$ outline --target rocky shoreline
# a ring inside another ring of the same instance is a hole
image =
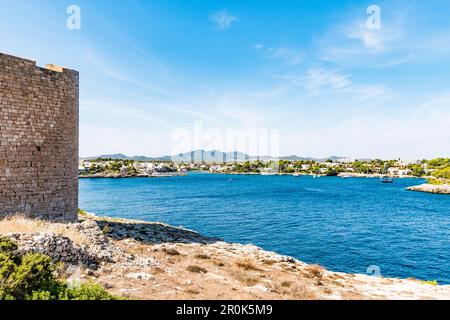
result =
[[[0,220],[0,235],[7,235],[18,243],[20,252],[39,252],[49,255],[56,261],[65,262],[70,281],[93,281],[102,285],[111,293],[133,299],[248,299],[252,300],[269,299],[307,300],[324,299],[450,299],[450,286],[441,286],[413,279],[393,279],[328,271],[319,266],[306,264],[293,258],[266,251],[253,245],[247,245],[227,243],[215,238],[205,237],[193,231],[169,226],[165,224],[98,217],[84,213],[78,223],[64,224],[13,218]],[[5,234],[5,230],[12,231]]]
[[[422,184],[422,185],[410,187],[405,190],[411,191],[415,191],[428,193],[441,194],[450,194],[450,185],[446,184],[439,185],[429,184]]]
[[[343,178],[381,178],[385,176],[384,174],[372,174],[354,173],[341,173],[337,176]],[[400,176],[390,176],[391,178],[398,179],[411,178],[420,179],[424,179],[424,177],[419,177],[411,175],[404,175]]]
[[[105,173],[87,174],[83,174],[79,175],[79,179],[96,178],[100,179],[103,178],[117,179],[140,178],[161,178],[182,176],[186,176],[188,173],[181,173],[177,173],[143,174],[134,174],[132,175],[120,173]],[[225,175],[256,176],[254,175],[267,176],[295,176],[299,177],[303,176],[307,176],[326,177],[326,174],[295,173],[264,173],[242,172],[227,172],[223,173],[219,172],[199,171],[206,174]],[[337,175],[337,177],[342,178],[381,178],[385,175],[381,174],[371,174],[355,173],[345,172]],[[425,179],[427,177],[418,177],[410,175],[405,175],[401,176],[393,176],[392,178],[398,179],[409,178],[421,179]]]
[[[134,174],[132,175],[120,173],[97,173],[95,174],[85,174],[79,175],[80,180],[81,179],[92,178],[99,178],[97,179],[104,178],[116,179],[135,178],[163,178],[170,177],[183,176],[186,174],[178,173],[166,173],[154,174],[156,173],[148,174]]]

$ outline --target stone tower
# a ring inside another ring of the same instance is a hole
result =
[[[0,53],[0,217],[10,214],[21,213],[31,217],[39,217],[54,220],[73,221],[77,220],[78,198],[78,188],[79,76],[78,72],[47,64],[46,68],[37,67],[36,62]]]

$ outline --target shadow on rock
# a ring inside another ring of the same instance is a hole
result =
[[[96,222],[100,228],[107,236],[115,240],[133,239],[140,242],[147,244],[181,243],[189,244],[190,243],[209,244],[221,241],[222,239],[206,237],[192,231],[174,227],[158,223],[144,223],[120,221],[96,220]]]

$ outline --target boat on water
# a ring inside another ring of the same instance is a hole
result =
[[[386,176],[383,176],[380,181],[383,183],[393,183],[394,181],[394,179],[390,177]]]
[[[388,171],[387,164],[385,164],[383,170],[382,175],[383,173],[383,175],[380,180],[382,184],[383,183],[393,183],[394,181],[394,179],[392,177],[388,176]]]

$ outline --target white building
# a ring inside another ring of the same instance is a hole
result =
[[[399,166],[404,167],[415,164],[420,164],[421,162],[421,160],[413,159],[400,159],[397,163]]]
[[[407,169],[394,168],[390,168],[389,167],[388,172],[390,175],[400,176],[404,176],[409,175],[411,174],[411,170]]]

